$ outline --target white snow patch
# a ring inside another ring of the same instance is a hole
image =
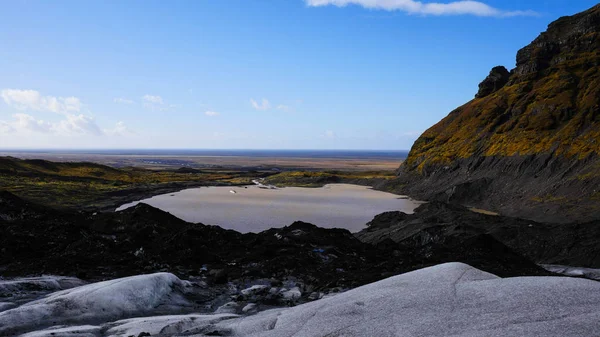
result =
[[[233,301],[225,304],[216,309],[215,312],[217,314],[232,314],[236,313],[239,307],[239,305],[237,302],[233,302]]]
[[[53,327],[46,329],[24,334],[19,337],[55,337],[59,336],[72,337],[97,337],[100,332],[101,328],[100,326],[85,325],[85,326],[59,327]]]
[[[0,312],[10,309],[16,306],[16,304],[15,303],[7,302],[0,302]]]
[[[44,276],[40,277],[20,278],[15,279],[5,280],[0,279],[0,297],[14,296],[16,294],[23,292],[41,291],[45,292],[63,290],[83,285],[87,283],[77,278],[58,276]]]
[[[253,303],[248,303],[247,305],[242,308],[242,312],[245,313],[251,313],[256,312],[258,308],[257,304]]]
[[[250,287],[242,290],[241,293],[242,295],[247,296],[251,296],[263,291],[269,287],[266,285],[254,285]]]
[[[551,265],[545,264],[540,266],[551,272],[564,275],[569,276],[583,277],[595,280],[600,281],[600,269],[596,269],[580,267],[576,267],[560,265]]]
[[[294,301],[300,298],[302,294],[298,287],[295,287],[289,290],[285,291],[282,292],[282,294],[283,298],[289,301]]]
[[[103,322],[147,314],[153,312],[174,310],[192,306],[183,296],[184,289],[190,283],[181,280],[171,273],[157,273],[156,274],[142,275],[95,283],[53,293],[46,297],[0,313],[0,335],[15,331],[20,331],[31,328],[60,324],[81,324]]]
[[[0,335],[6,335],[15,331],[44,327],[46,323],[58,321],[52,324],[98,324],[106,336],[136,336],[143,332],[163,336],[202,336],[219,334],[229,336],[260,337],[391,336],[566,336],[600,336],[600,282],[578,278],[556,277],[520,277],[503,279],[461,263],[449,263],[400,275],[319,300],[294,307],[273,309],[250,316],[239,316],[232,314],[155,316],[170,313],[180,313],[186,302],[180,289],[187,285],[171,274],[161,273],[98,283],[56,293],[46,298],[0,313]],[[110,323],[118,316],[137,316],[152,315],[153,317],[132,318]],[[47,330],[38,332],[28,337],[48,337]],[[89,336],[85,335],[70,335],[65,333],[54,336]],[[238,304],[225,305],[237,309]],[[163,313],[156,309],[167,308]]]
[[[600,283],[591,280],[557,277],[520,277],[503,279],[460,263],[449,263],[397,276],[345,292],[336,296],[290,308],[265,311],[252,316],[223,321],[215,325],[216,330],[226,332],[228,336],[294,337],[311,336],[479,336],[600,336]]]
[[[238,316],[229,314],[205,315],[189,314],[191,315],[181,315],[161,316],[136,318],[118,321],[110,324],[111,327],[107,330],[108,337],[133,336],[137,336],[143,332],[149,333],[153,336],[158,335],[162,336],[183,333],[191,329],[198,330],[202,329],[224,319],[229,319]]]

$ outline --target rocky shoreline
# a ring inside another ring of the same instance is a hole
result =
[[[81,208],[85,211],[113,212],[121,205],[163,194],[179,192],[186,189],[193,188],[215,186],[243,186],[247,184],[236,184],[213,182],[176,182],[172,183],[155,185],[150,185],[146,187],[142,187],[138,186],[128,189],[121,190],[106,194],[103,200],[92,206]]]

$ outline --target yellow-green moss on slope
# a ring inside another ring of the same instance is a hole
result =
[[[530,45],[520,51],[517,60],[517,67],[511,73],[508,83],[498,91],[484,97],[475,99],[458,108],[441,121],[426,131],[415,143],[404,165],[406,170],[421,172],[427,167],[452,164],[457,159],[479,156],[510,156],[552,153],[556,156],[582,159],[594,154],[600,154],[600,5],[572,17],[562,18],[550,25],[548,31],[544,33]]]
[[[275,185],[281,187],[289,186],[300,187],[320,187],[327,184],[334,183],[348,183],[364,185],[373,185],[379,182],[391,180],[395,178],[394,171],[289,171],[270,176],[264,180],[266,183]]]
[[[234,185],[251,184],[251,180],[257,177],[257,172],[214,170],[198,171],[194,173],[186,173],[179,171],[162,170],[158,171],[134,168],[124,169],[119,169],[88,162],[76,163],[68,162],[64,163],[41,160],[24,160],[8,157],[0,157],[0,190],[5,190],[27,200],[57,208],[71,208],[78,209],[110,206],[113,198],[117,204],[123,198],[127,199],[128,195],[134,196],[140,193],[144,195],[150,191],[157,191],[182,188],[186,186],[194,186],[214,184],[230,184]]]

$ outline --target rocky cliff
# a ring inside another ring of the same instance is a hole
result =
[[[456,203],[497,211],[503,214],[544,221],[565,222],[600,219],[600,4],[586,11],[573,16],[560,18],[549,25],[547,31],[517,53],[516,68],[509,72],[503,66],[495,67],[481,84],[474,99],[453,111],[445,118],[422,134],[414,144],[407,159],[398,172],[398,178],[389,188],[418,198]]]

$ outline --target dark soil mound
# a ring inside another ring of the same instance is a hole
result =
[[[409,246],[415,246],[412,242],[420,240],[424,243],[424,247],[428,245],[451,245],[460,250],[460,241],[469,242],[469,246],[477,246],[491,238],[536,263],[569,265],[583,267],[600,268],[600,222],[564,224],[542,223],[515,218],[487,215],[473,212],[461,206],[435,202],[419,206],[415,213],[409,215],[398,212],[385,213],[377,216],[369,224],[369,228],[357,233],[357,237],[365,242],[375,244],[391,240],[402,245],[409,241]],[[498,253],[495,257],[499,259],[510,256],[504,253]],[[491,242],[487,249],[501,251],[500,247],[493,248]],[[484,256],[479,252],[476,257]],[[454,243],[459,239],[458,246]]]
[[[0,266],[3,275],[62,274],[97,279],[160,271],[169,271],[184,277],[197,275],[206,276],[209,283],[221,283],[232,280],[269,279],[280,280],[295,278],[316,289],[339,287],[354,287],[397,274],[440,263],[459,261],[502,276],[531,275],[547,275],[548,273],[501,243],[492,236],[475,231],[465,232],[452,227],[432,226],[413,233],[402,240],[374,240],[370,243],[363,242],[346,230],[320,228],[310,224],[298,222],[286,227],[268,230],[257,234],[244,234],[214,226],[188,223],[158,209],[142,204],[117,213],[64,213],[29,205],[37,210],[34,217],[28,217],[17,197],[7,195],[1,200],[11,200],[0,205],[5,213],[13,204],[23,217],[11,217],[0,222]]]

